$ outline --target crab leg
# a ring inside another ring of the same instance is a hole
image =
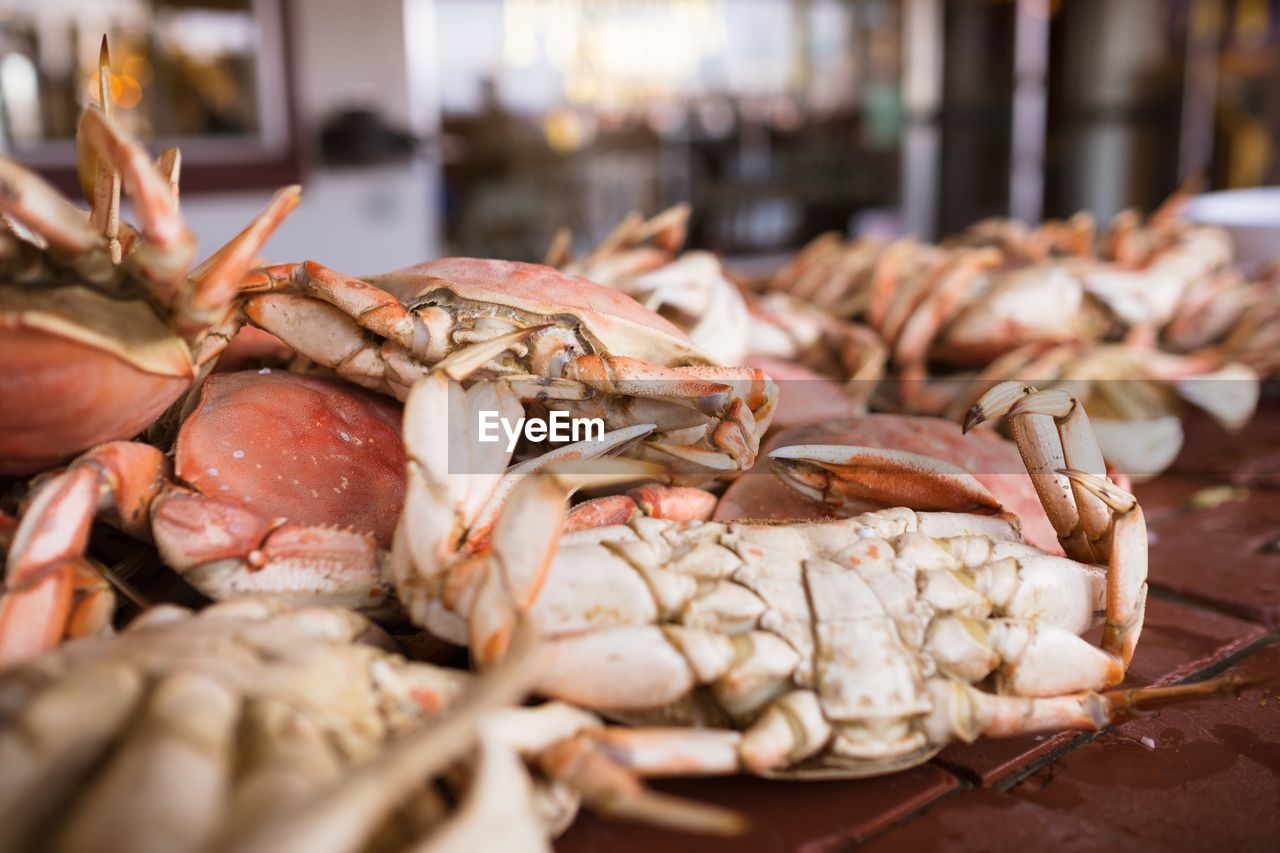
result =
[[[122,249],[119,238],[120,221],[119,216],[121,184],[119,173],[103,158],[98,158],[92,184],[90,224],[103,235],[114,264],[120,264],[122,257]],[[106,114],[110,114],[111,95],[110,78],[110,62],[107,39],[104,34],[100,48],[98,81],[100,109]]]
[[[943,326],[956,314],[966,298],[972,298],[974,281],[984,272],[998,265],[1000,258],[998,251],[988,249],[961,252],[939,273],[938,280],[905,321],[893,344],[895,361],[901,365],[922,365],[927,359],[929,346]]]
[[[1105,478],[1106,467],[1083,408],[1072,395],[1060,389],[1039,392],[1032,386],[1011,381],[1002,383],[987,391],[969,411],[964,424],[966,432],[985,420],[1008,415],[1009,427],[1039,496],[1068,556],[1084,562],[1095,562],[1106,557],[1106,536],[1111,526],[1111,512],[1103,500],[1082,486],[1074,489],[1067,476],[1058,471],[1068,467]]]
[[[772,382],[760,371],[747,368],[713,367],[664,367],[632,358],[601,356],[580,356],[565,366],[564,377],[606,394],[627,396],[640,400],[656,400],[668,405],[695,409],[714,421],[710,428],[710,440],[713,450],[678,445],[674,442],[653,442],[649,446],[664,453],[713,469],[744,470],[751,467],[755,458],[753,449],[772,421],[777,392]],[[667,427],[662,418],[654,416],[660,433]],[[743,386],[741,394],[734,392]]]
[[[874,263],[868,288],[866,315],[866,321],[874,329],[880,331],[884,329],[886,321],[902,276],[907,258],[919,250],[919,244],[909,239],[900,239],[892,242],[882,251]]]
[[[647,791],[631,771],[598,746],[594,736],[603,730],[598,717],[555,701],[532,708],[504,709],[489,713],[481,723],[481,761],[460,815],[427,845],[430,850],[472,850],[493,845],[493,818],[529,801],[528,781],[519,758],[534,759],[546,774],[580,795],[586,803],[606,816],[638,819],[687,831],[732,834],[741,830],[742,820],[736,813]],[[516,821],[515,830],[527,824],[526,832],[537,826],[531,815]],[[517,849],[503,836],[499,849]]]
[[[389,339],[376,343],[369,342],[365,327],[340,308],[326,302],[287,292],[267,292],[247,300],[243,310],[250,321],[277,336],[291,348],[308,358],[334,370],[351,382],[405,399],[413,384],[448,362],[465,366],[461,373],[474,372],[507,350],[521,347],[523,341],[545,327],[532,325],[458,349],[440,350],[449,354],[433,364],[419,357],[409,348]],[[261,280],[256,277],[250,279],[249,289],[257,288]],[[546,385],[538,387],[537,392],[546,392]],[[418,340],[413,332],[406,340]],[[368,316],[377,317],[376,309]]]
[[[63,472],[41,486],[19,524],[6,563],[6,591],[0,601],[0,666],[16,662],[56,645],[66,633],[94,633],[104,628],[111,612],[109,589],[85,582],[91,571],[82,560],[93,519],[99,510],[113,509],[124,529],[136,535],[146,535],[149,504],[167,475],[169,465],[160,452],[148,446],[116,441],[90,450]],[[76,601],[77,587],[86,594]]]
[[[832,283],[841,281],[843,269],[848,263],[850,256],[854,254],[847,245],[836,245],[833,250],[813,259],[788,289],[793,296],[810,301],[815,301],[816,293],[819,289]]]
[[[797,762],[821,750],[832,736],[832,728],[823,715],[815,694],[797,689],[772,702],[745,732],[665,728],[609,729],[592,733],[591,737],[624,765],[644,776],[685,775],[725,775],[744,769],[759,773]],[[1040,731],[1095,730],[1119,721],[1151,705],[1193,697],[1233,692],[1241,686],[1237,679],[1221,679],[1201,684],[1105,692],[1083,691],[1066,695],[1038,697],[993,695],[957,680],[940,678],[929,681],[934,700],[925,726],[930,742],[939,746],[958,738],[969,742],[980,736],[1007,736]]]
[[[475,743],[486,712],[518,701],[527,693],[536,669],[536,642],[531,632],[521,632],[511,650],[511,654],[458,702],[442,722],[410,733],[389,749],[327,785],[292,808],[277,812],[267,821],[239,834],[232,827],[233,842],[222,847],[240,853],[252,853],[282,850],[355,851],[414,785],[433,777],[467,753]]]
[[[824,747],[833,732],[823,719],[814,694],[796,690],[768,708],[746,732],[728,730],[648,727],[627,729],[614,727],[591,732],[589,737],[625,767],[644,777],[733,774],[745,769],[760,773],[800,761]],[[1223,678],[1192,684],[1102,692],[1084,691],[1068,695],[1037,698],[994,695],[953,679],[935,678],[928,683],[935,702],[924,724],[930,744],[943,745],[957,739],[970,742],[981,736],[1009,736],[1045,731],[1079,730],[1094,731],[1121,721],[1152,706],[1185,699],[1235,693],[1244,685],[1238,678]]]
[[[526,613],[539,598],[554,560],[565,522],[567,496],[581,487],[610,485],[653,476],[653,466],[637,460],[611,459],[606,461],[596,459],[583,466],[563,465],[558,473],[525,477],[513,491],[494,526],[488,553],[464,565],[454,575],[463,586],[445,600],[453,609],[468,613],[468,644],[477,662],[483,665],[503,656],[519,614]]]
[[[86,143],[104,160],[120,173],[124,188],[133,200],[142,223],[142,239],[129,255],[156,288],[158,298],[166,305],[174,305],[178,300],[195,248],[194,237],[187,229],[178,207],[177,200],[166,179],[155,168],[146,152],[100,111],[88,110],[83,113],[80,128]]]
[[[648,517],[679,521],[709,521],[719,500],[716,495],[700,488],[654,484],[649,484],[629,490],[625,495],[610,495],[582,502],[570,510],[565,523],[565,532],[607,527],[627,523],[638,511]]]
[[[1147,594],[1147,558],[1148,536],[1141,508],[1132,495],[1102,477],[1065,468],[1064,473],[1075,486],[1082,488],[1104,502],[1117,516],[1111,533],[1110,552],[1108,556],[1106,620],[1102,642],[1103,649],[1117,656],[1126,668],[1131,660],[1142,628]]]
[[[241,279],[254,262],[260,250],[279,225],[298,205],[301,195],[301,187],[294,185],[277,191],[264,209],[248,226],[194,270],[190,276],[194,283],[179,292],[175,320],[180,332],[189,333],[209,328],[225,315],[241,286]]]
[[[129,849],[142,851],[201,850],[216,830],[223,792],[230,779],[231,753],[240,699],[215,679],[192,673],[177,673],[169,677],[154,691],[138,724],[95,785],[88,790],[74,819],[63,827],[54,845],[65,850]]]
[[[405,405],[404,439],[410,459],[405,509],[396,530],[390,565],[399,595],[412,614],[444,638],[465,641],[466,632],[442,613],[424,611],[437,587],[444,586],[446,602],[460,612],[475,610],[494,620],[487,643],[497,650],[505,647],[517,611],[535,597],[561,531],[564,497],[559,491],[545,505],[542,498],[523,496],[517,485],[532,479],[526,476],[552,466],[570,465],[622,450],[652,431],[652,425],[642,424],[608,433],[600,440],[571,444],[509,469],[510,451],[500,442],[478,443],[472,428],[480,411],[493,411],[509,421],[519,417],[523,407],[512,384],[502,380],[477,383],[466,389],[453,376],[463,376],[521,332],[473,345],[449,357],[411,390]],[[496,522],[505,526],[504,545],[494,545],[498,560],[509,546],[514,553],[509,565],[522,567],[520,579],[485,570],[483,561],[467,560],[466,555],[485,549]],[[470,604],[476,594],[492,600],[492,608]],[[652,467],[636,462],[631,466],[652,475]],[[526,528],[512,529],[526,516],[531,522]],[[581,483],[599,481],[588,473],[579,478]],[[450,440],[438,440],[443,424]],[[549,505],[553,518],[536,510]],[[511,503],[529,506],[527,514]]]
[[[322,301],[339,310],[362,328],[399,345],[416,357],[430,364],[443,359],[453,347],[449,334],[454,319],[442,308],[432,308],[410,311],[394,296],[381,288],[352,277],[345,276],[317,263],[309,261],[301,264],[283,264],[265,268],[245,278],[242,289],[249,292],[262,293],[293,290]]]
[[[828,279],[822,282],[808,300],[830,311],[834,311],[839,306],[847,305],[855,293],[855,285],[869,278],[877,259],[886,247],[878,241],[858,241],[845,250],[844,257]]]
[[[177,147],[170,147],[162,151],[159,157],[155,160],[154,165],[157,172],[169,187],[176,199],[178,195],[181,166],[181,153]]]
[[[493,737],[482,736],[479,741],[475,766],[466,795],[456,815],[442,829],[419,848],[420,853],[468,853],[475,850],[490,849],[531,851],[550,850],[545,830],[533,804],[533,789],[525,765],[514,751]]]
[[[1098,692],[1086,691],[1059,696],[1030,698],[990,694],[958,681],[936,678],[929,683],[935,700],[934,709],[925,724],[930,740],[936,743],[946,743],[956,738],[969,742],[980,736],[1010,736],[1045,731],[1079,730],[1095,731],[1124,720],[1152,706],[1191,698],[1233,694],[1246,684],[1235,677],[1224,677],[1196,683]]]
[[[309,359],[334,370],[343,377],[362,386],[392,394],[402,399],[414,382],[428,374],[428,369],[413,358],[410,352],[391,342],[370,342],[361,326],[339,309],[304,296],[286,293],[267,293],[247,300],[244,306],[245,315],[254,325],[277,336],[293,350]]]
[[[825,232],[812,240],[804,247],[777,273],[769,284],[768,290],[789,291],[794,288],[796,280],[810,267],[832,252],[838,251],[843,242],[841,234],[837,232]]]
[[[991,389],[976,403],[966,419],[966,430],[986,419],[1009,413],[1010,427],[1043,504],[1067,555],[1086,563],[1107,562],[1106,620],[1102,648],[1127,667],[1140,634],[1147,590],[1147,540],[1144,516],[1134,497],[1105,478],[1106,469],[1083,408],[1070,394],[1059,390],[1042,392],[1016,382],[1005,382]]]
[[[644,777],[679,775],[727,775],[745,770],[761,773],[802,761],[823,749],[832,738],[833,730],[825,718],[815,693],[805,690],[792,690],[770,703],[746,731],[650,727],[627,729],[614,728],[592,733],[592,737],[625,766]]]
[[[113,268],[100,235],[87,220],[83,211],[71,204],[55,189],[41,178],[8,158],[0,157],[0,211],[31,231],[37,236],[70,256],[92,256],[95,265],[91,268],[85,266],[89,259],[79,261],[83,272],[96,279],[107,276]]]

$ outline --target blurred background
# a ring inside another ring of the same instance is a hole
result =
[[[104,32],[111,43],[110,89],[115,113],[155,151],[173,143],[183,147],[183,208],[207,250],[236,232],[280,184],[302,181],[305,203],[269,245],[273,259],[315,258],[354,274],[386,270],[449,252],[539,260],[559,225],[569,225],[581,246],[596,242],[630,209],[651,213],[677,201],[693,202],[692,243],[741,259],[777,256],[825,230],[940,237],[985,216],[1008,215],[1030,221],[1087,209],[1103,219],[1130,205],[1150,211],[1188,175],[1202,173],[1206,189],[1280,184],[1280,0],[382,0],[0,0],[0,148],[74,192],[74,129],[79,107],[97,96],[97,52]]]

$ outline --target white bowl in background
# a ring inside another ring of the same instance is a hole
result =
[[[1186,214],[1191,221],[1222,227],[1228,231],[1235,244],[1237,262],[1247,268],[1266,262],[1280,259],[1280,187],[1264,187],[1202,194],[1190,200]]]

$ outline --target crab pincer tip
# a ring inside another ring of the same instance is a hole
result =
[[[965,416],[962,425],[962,434],[966,434],[986,420],[983,410],[980,404],[976,403],[970,407]]]

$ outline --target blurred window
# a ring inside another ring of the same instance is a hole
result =
[[[186,164],[239,162],[286,154],[290,146],[283,43],[279,3],[271,0],[0,0],[0,142],[0,146],[36,166],[65,167],[72,161],[76,125],[82,104],[99,100],[99,50],[104,33],[108,38],[110,55],[109,88],[115,118],[154,148],[180,144]]]
[[[569,225],[582,246],[598,240],[631,209],[653,212],[678,200],[694,202],[693,241],[729,253],[783,250],[819,230],[848,230],[856,220],[892,224],[896,216],[900,119],[901,3],[884,0],[436,0],[436,39],[420,48],[435,52],[445,137],[446,235],[455,251],[537,259],[558,226]]]

